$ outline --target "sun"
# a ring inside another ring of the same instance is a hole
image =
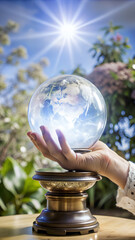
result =
[[[64,55],[64,50],[68,49],[68,53],[70,58],[71,67],[74,68],[74,52],[76,49],[78,54],[81,50],[84,45],[88,46],[88,50],[91,46],[91,38],[97,39],[98,31],[91,31],[90,26],[95,23],[99,22],[106,18],[110,18],[110,16],[115,14],[129,6],[129,0],[124,4],[122,4],[118,7],[95,18],[88,21],[84,21],[81,13],[88,0],[82,0],[78,6],[74,14],[70,14],[70,8],[69,11],[65,11],[65,9],[61,3],[62,1],[57,0],[58,10],[58,14],[55,13],[54,9],[49,9],[46,3],[42,0],[34,1],[40,9],[45,15],[49,17],[49,21],[29,15],[29,16],[24,13],[18,13],[14,10],[8,9],[8,11],[25,18],[28,20],[35,22],[44,26],[42,31],[23,35],[13,38],[12,36],[12,40],[16,41],[24,39],[38,39],[43,38],[46,40],[49,36],[49,40],[45,47],[40,49],[32,58],[31,56],[30,62],[35,62],[43,56],[49,51],[56,47],[59,48],[57,55],[55,59],[55,64],[54,69],[56,69],[62,55]],[[25,64],[29,66],[29,61]],[[132,68],[135,69],[134,63]],[[130,1],[131,5],[134,1]],[[67,2],[69,1],[64,1]]]
[[[74,39],[74,36],[75,38],[77,34],[77,30],[74,24],[70,23],[65,23],[61,25],[60,28],[59,32],[60,36],[66,40],[70,40]]]

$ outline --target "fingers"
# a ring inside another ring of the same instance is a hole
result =
[[[27,134],[28,136],[31,140],[37,149],[41,152],[42,152],[43,155],[48,158],[54,161],[56,161],[58,160],[54,157],[50,155],[48,148],[44,140],[43,139],[38,133],[28,132]]]
[[[82,154],[78,154],[78,158],[77,159],[77,154],[71,149],[66,140],[64,135],[63,134],[60,130],[56,130],[56,131],[58,138],[61,148],[62,152],[66,159],[65,164],[63,167],[69,170],[80,170],[78,169],[82,170],[81,164],[80,164],[82,160],[83,156],[79,156]]]
[[[61,150],[54,141],[51,136],[48,130],[45,126],[41,126],[40,128],[45,142],[47,146],[49,152],[51,156],[54,156],[52,157],[56,158],[60,165],[61,165],[61,163],[65,162],[66,159]]]
[[[95,171],[99,173],[103,173],[102,171],[104,168],[104,156],[103,152],[109,148],[103,143],[99,141],[93,146],[92,147],[92,152],[84,154],[77,154],[71,149],[66,140],[63,134],[60,130],[56,130],[56,131],[61,148],[62,149],[59,148],[52,138],[51,135],[46,127],[42,126],[40,126],[43,138],[37,133],[28,132],[27,136],[29,136],[33,143],[44,156],[49,158],[59,163],[62,167],[66,169],[90,171]]]
[[[62,151],[63,154],[67,159],[74,160],[76,159],[76,154],[75,153],[70,147],[66,141],[66,140],[62,132],[61,131],[57,129],[56,131],[58,138]]]
[[[40,151],[39,147],[36,142],[36,135],[31,132],[28,132],[27,135],[31,140],[38,150]]]

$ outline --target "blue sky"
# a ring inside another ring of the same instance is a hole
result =
[[[103,35],[99,30],[100,28],[105,26],[111,21],[115,24],[119,24],[124,26],[124,28],[120,30],[120,34],[130,39],[130,43],[133,47],[128,52],[128,54],[125,60],[135,55],[135,14],[135,1],[133,0],[94,0],[28,0],[14,0],[10,1],[4,0],[0,0],[0,25],[5,25],[9,19],[16,21],[20,24],[19,32],[11,35],[11,45],[7,47],[7,53],[11,51],[12,48],[19,46],[23,46],[27,48],[28,54],[28,58],[22,62],[22,67],[27,67],[32,62],[38,62],[41,58],[46,57],[50,60],[50,64],[45,71],[48,77],[51,77],[59,74],[62,69],[69,73],[78,65],[81,65],[87,73],[91,72],[95,64],[88,51],[98,36]],[[82,39],[76,38],[70,42],[70,50],[67,41],[62,49],[61,45],[63,40],[56,41],[60,34],[54,34],[59,26],[58,22],[63,23],[63,19],[69,23],[74,19],[75,19],[74,23],[82,26],[80,30],[84,33],[80,35]],[[11,69],[9,69],[8,73],[11,73]]]

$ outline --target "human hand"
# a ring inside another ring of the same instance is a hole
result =
[[[61,148],[59,148],[52,138],[48,130],[45,126],[41,126],[40,128],[42,133],[43,139],[38,133],[32,132],[28,132],[27,134],[30,138],[33,143],[40,152],[46,157],[54,161],[58,162],[60,166],[66,169],[70,170],[93,171],[98,173],[103,176],[107,177],[112,181],[122,188],[124,188],[126,181],[128,173],[129,165],[128,161],[127,161],[121,157],[113,151],[106,146],[103,142],[99,141],[93,146],[90,148],[92,152],[82,154],[78,153],[76,153],[71,149],[66,140],[63,134],[60,130],[56,130],[56,131],[60,145]]]

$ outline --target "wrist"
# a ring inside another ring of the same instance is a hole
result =
[[[125,185],[126,185],[129,169],[129,162],[112,151],[110,153],[110,164],[109,164],[106,176],[107,177],[113,182],[119,186],[120,188],[124,189]]]

